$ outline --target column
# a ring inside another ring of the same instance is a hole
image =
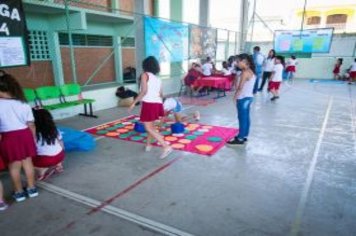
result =
[[[53,70],[55,82],[55,85],[59,86],[65,84],[63,72],[63,69],[61,57],[61,53],[58,35],[58,33],[54,31],[49,31],[48,34],[48,38],[49,48],[51,53],[51,57]]]
[[[199,24],[203,26],[208,26],[210,25],[209,14],[210,4],[210,0],[200,0],[199,20]]]

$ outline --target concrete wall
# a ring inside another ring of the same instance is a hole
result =
[[[337,58],[343,58],[344,60],[343,65],[341,69],[342,73],[349,67],[356,56],[355,54],[356,34],[352,34],[348,35],[334,35],[330,51],[331,52],[323,54],[319,53],[312,54],[312,58],[298,58],[299,63],[297,69],[296,77],[304,79],[329,79],[333,77],[332,71]],[[273,42],[255,42],[257,43],[252,43],[252,47],[256,45],[260,46],[263,54],[267,55],[268,51],[273,48]]]

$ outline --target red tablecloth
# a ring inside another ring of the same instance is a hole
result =
[[[232,82],[230,78],[229,77],[217,76],[210,76],[208,77],[202,77],[202,78],[195,81],[194,84],[197,87],[203,87],[201,86],[207,87],[211,87],[221,89],[230,90],[232,86]]]

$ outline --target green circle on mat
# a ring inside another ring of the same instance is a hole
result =
[[[130,135],[136,135],[138,133],[135,131],[131,131],[127,133]]]
[[[106,129],[109,131],[113,131],[117,129],[114,125],[113,127],[110,127]]]
[[[186,134],[190,132],[188,129],[185,129],[184,132]]]
[[[140,136],[143,137],[147,137],[148,136],[147,133],[141,133]]]
[[[125,127],[125,125],[121,124],[117,124],[113,127],[120,128]]]
[[[164,135],[170,135],[172,133],[169,131],[162,131],[161,134]]]
[[[139,136],[135,136],[131,137],[131,140],[135,141],[139,141],[143,139],[145,137]]]
[[[212,136],[206,139],[209,141],[214,142],[221,142],[222,140],[222,138],[217,136]]]
[[[108,133],[108,131],[106,130],[100,130],[95,133],[101,135]]]
[[[155,140],[151,140],[150,144],[151,142],[151,144],[155,143]],[[142,141],[144,142],[142,143],[147,143],[147,139],[146,139]]]
[[[196,131],[197,132],[193,132],[193,134],[199,136],[204,134],[204,132]]]
[[[131,136],[127,133],[119,135],[119,137],[124,139],[129,137]]]
[[[189,140],[193,140],[197,138],[197,136],[195,135],[187,135],[185,138]]]

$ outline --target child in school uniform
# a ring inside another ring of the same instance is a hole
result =
[[[188,119],[188,116],[182,114],[183,109],[183,105],[182,104],[179,100],[178,98],[168,98],[164,99],[163,108],[164,106],[164,116],[163,118],[168,116],[173,113],[176,122],[183,122]],[[194,111],[193,117],[196,121],[200,120],[200,114],[197,110],[195,113]]]
[[[143,122],[145,128],[148,134],[147,140],[152,140],[152,138],[156,139],[162,147],[163,151],[160,157],[162,159],[167,157],[173,150],[164,140],[162,136],[157,132],[154,125],[154,121],[159,120],[164,114],[162,99],[163,95],[162,90],[162,81],[156,76],[160,71],[160,67],[156,57],[150,56],[143,61],[142,65],[144,73],[141,76],[141,88],[140,92],[138,96],[131,105],[128,110],[130,113],[134,107],[136,103],[142,100],[141,112],[140,117],[140,121]],[[150,151],[152,147],[150,142],[147,142],[145,149],[146,151]]]
[[[343,61],[343,59],[342,58],[338,58],[334,67],[333,71],[334,79],[337,80],[340,78],[340,74],[341,68]]]
[[[349,84],[352,84],[353,81],[356,80],[356,59],[355,57],[354,61],[350,67],[349,73],[350,75],[349,80]]]
[[[3,195],[3,186],[1,180],[0,181],[0,211],[3,211],[7,209],[8,207],[8,206],[5,201]],[[5,170],[6,168],[6,167],[0,155],[0,171]]]
[[[55,124],[52,116],[48,110],[42,109],[33,109],[34,119],[35,117],[36,134],[36,138],[37,156],[33,158],[33,163],[36,169],[37,173],[37,180],[40,181],[44,180],[48,178],[55,173],[59,174],[59,173],[63,172],[63,168],[62,163],[65,157],[64,150],[64,145],[62,139],[61,133],[57,128]]]
[[[13,196],[17,203],[25,200],[27,196],[31,198],[38,196],[38,192],[35,186],[34,168],[32,161],[32,157],[36,156],[36,148],[34,140],[35,128],[33,123],[34,119],[31,108],[27,103],[21,87],[14,77],[3,72],[0,76],[0,105],[1,109],[0,116],[0,152],[3,160],[8,167],[9,171],[14,187],[14,192]],[[20,173],[23,168],[27,179],[27,188],[23,188]]]
[[[298,61],[297,61],[295,56],[293,54],[290,59],[287,60],[286,67],[287,77],[289,80],[293,80],[294,76],[294,75],[296,72],[296,66],[298,63]]]
[[[271,92],[272,96],[271,101],[273,101],[279,98],[279,91],[280,85],[283,79],[284,59],[282,56],[276,56],[275,61],[275,65],[272,72],[271,79],[269,83],[269,88],[267,89]]]

